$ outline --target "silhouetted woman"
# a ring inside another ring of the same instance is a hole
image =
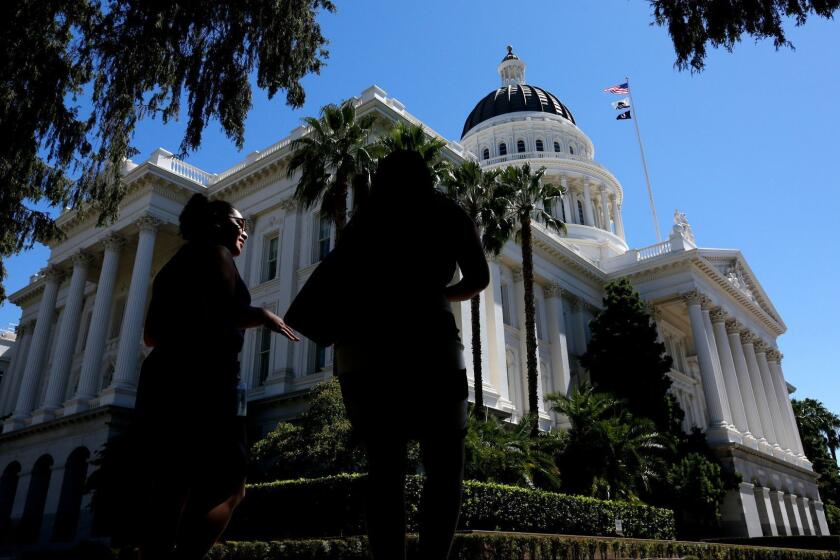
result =
[[[405,557],[405,517],[404,490],[407,440],[419,440],[426,479],[420,512],[420,549],[423,560],[442,560],[448,557],[460,509],[468,392],[462,345],[449,302],[468,300],[487,286],[489,278],[488,266],[473,222],[458,206],[436,191],[425,161],[416,152],[397,152],[386,157],[380,164],[369,199],[350,221],[336,250],[343,271],[343,314],[336,343],[340,385],[354,430],[365,447],[369,463],[367,498],[367,523],[374,560],[397,560]],[[462,277],[450,286],[458,266]]]
[[[265,309],[250,306],[250,295],[232,259],[240,254],[247,238],[243,215],[223,200],[210,201],[202,194],[192,196],[179,217],[181,236],[187,241],[155,277],[144,333],[145,344],[154,348],[142,365],[135,410],[137,426],[150,485],[140,550],[143,560],[202,559],[221,534],[244,493],[247,452],[245,437],[244,394],[239,391],[239,365],[237,358],[243,343],[244,328],[264,326],[293,340],[299,340],[280,317]]]

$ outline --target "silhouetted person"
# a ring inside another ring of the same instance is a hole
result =
[[[426,479],[420,514],[420,549],[423,560],[443,560],[448,556],[460,511],[468,392],[462,345],[449,302],[469,300],[489,283],[489,270],[473,221],[454,203],[435,190],[426,164],[417,152],[395,152],[380,163],[369,200],[361,207],[348,225],[335,251],[342,274],[342,311],[336,343],[337,362],[344,401],[355,432],[366,449],[369,465],[367,496],[367,523],[374,560],[397,560],[405,557],[405,515],[404,490],[407,440],[419,440]],[[461,271],[461,279],[449,287],[457,268]]]
[[[244,328],[264,326],[293,340],[299,340],[280,317],[265,309],[250,306],[250,295],[232,259],[240,254],[247,238],[244,217],[225,200],[210,201],[202,194],[192,196],[180,216],[181,236],[187,241],[155,277],[144,333],[145,343],[153,348],[141,369],[135,411],[139,439],[149,486],[140,549],[143,560],[202,559],[226,527],[234,508],[243,498],[248,449],[245,441],[244,393],[239,387],[239,365],[237,358],[243,343]]]

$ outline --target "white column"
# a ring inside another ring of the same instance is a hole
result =
[[[813,520],[811,516],[810,503],[809,498],[801,496],[797,499],[797,503],[803,524],[804,533],[807,535],[817,535]]]
[[[561,395],[568,395],[570,376],[568,346],[566,335],[564,312],[562,302],[562,291],[560,286],[555,283],[545,289],[548,326],[548,334],[551,353],[551,367],[554,379],[554,390]]]
[[[712,349],[709,342],[709,337],[706,331],[701,306],[703,299],[702,295],[695,291],[684,295],[684,299],[686,303],[692,331],[693,340],[699,363],[702,381],[702,385],[707,405],[710,430],[725,431],[729,425],[724,415],[724,402],[725,396],[716,376],[712,358]]]
[[[158,219],[148,216],[138,219],[139,238],[121,329],[113,382],[103,395],[103,401],[109,404],[133,405],[134,395],[136,387],[141,340],[147,296],[149,291],[151,270],[157,230],[161,223]]]
[[[560,183],[564,191],[564,194],[561,200],[565,213],[567,223],[575,223],[574,215],[571,202],[572,196],[568,184],[567,177],[563,176],[560,179]]]
[[[819,531],[819,534],[825,536],[830,534],[825,514],[823,501],[812,500],[811,505],[816,525]]]
[[[32,338],[33,326],[30,324],[19,324],[16,330],[17,334],[15,345],[16,355],[10,363],[10,369],[4,378],[2,403],[0,401],[0,416],[4,416],[13,412],[16,404],[21,378],[28,358],[28,351]]]
[[[570,300],[570,308],[573,315],[574,333],[573,332],[574,348],[574,353],[578,358],[583,355],[586,351],[587,344],[586,339],[586,331],[584,311],[584,302],[576,296],[572,296]]]
[[[492,296],[487,298],[488,328],[488,351],[490,367],[490,374],[492,381],[500,395],[500,408],[507,409],[511,407],[507,368],[505,334],[502,305],[501,286],[501,266],[498,258],[492,258],[489,263],[491,281],[490,288]]]
[[[784,499],[784,493],[781,491],[771,490],[770,492],[772,505],[774,514],[777,524],[778,532],[780,536],[789,536],[793,534]]]
[[[791,525],[791,534],[796,536],[805,535],[802,520],[799,511],[797,501],[797,496],[794,494],[784,494],[784,504],[788,514],[788,518]]]
[[[61,279],[61,272],[51,266],[45,273],[45,284],[39,308],[28,359],[23,375],[14,414],[10,421],[12,430],[21,426],[23,420],[29,417],[35,404],[35,399],[44,360],[47,353],[50,333],[58,289]]]
[[[764,536],[778,536],[778,528],[773,509],[769,488],[757,486],[755,489],[755,496]]]
[[[757,362],[761,376],[769,406],[771,418],[777,438],[774,446],[778,449],[785,449],[790,450],[791,446],[789,442],[790,438],[777,395],[772,378],[772,374],[769,368],[766,355],[768,347],[764,342],[758,341],[754,346]]]
[[[726,333],[725,322],[727,315],[723,309],[718,308],[710,312],[710,316],[723,379],[725,385],[730,409],[735,427],[745,436],[753,437],[749,431],[745,408],[739,385],[728,337]]]
[[[57,335],[55,351],[43,409],[46,417],[52,416],[53,411],[61,407],[65,397],[73,352],[77,340],[87,278],[91,258],[88,254],[80,252],[73,257],[73,269],[62,318],[61,328]]]
[[[110,318],[121,250],[125,239],[112,233],[106,237],[103,243],[104,247],[104,256],[95,294],[88,335],[84,351],[79,385],[73,399],[67,404],[68,412],[76,412],[86,409],[89,401],[96,397],[106,339],[108,324]]]
[[[734,319],[726,320],[726,331],[728,338],[734,366],[746,414],[749,431],[753,437],[766,443],[758,410],[756,399],[751,382],[748,368],[744,354],[740,334],[742,328]]]
[[[608,192],[606,186],[602,184],[600,187],[600,192],[601,206],[603,217],[603,229],[607,231],[611,231],[610,224],[610,209],[608,197]]]
[[[613,195],[611,198],[612,211],[614,219],[616,229],[615,233],[624,240],[625,234],[620,209],[617,202],[617,196]]]
[[[782,357],[781,353],[774,349],[767,353],[768,364],[770,371],[773,375],[775,389],[782,413],[788,425],[791,438],[791,451],[799,457],[805,458],[804,451],[796,419],[789,396],[786,383],[780,365]]]
[[[582,178],[583,192],[583,198],[585,218],[586,225],[595,227],[595,221],[589,180],[586,176]]]
[[[717,347],[711,322],[710,313],[712,308],[712,304],[708,298],[704,298],[701,308],[705,329],[711,351],[711,358],[715,373],[722,396],[722,406],[724,417],[730,429],[735,430],[732,413],[729,404],[729,399],[727,395],[727,386],[724,380]]]
[[[768,403],[754,349],[754,342],[757,338],[750,332],[746,330],[741,332],[742,347],[750,377],[753,390],[756,398],[758,411],[761,421],[763,435],[768,445],[764,445],[765,452],[771,453],[769,446],[777,441]]]

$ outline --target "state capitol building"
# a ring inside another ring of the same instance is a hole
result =
[[[565,393],[584,373],[577,360],[586,351],[590,322],[601,306],[605,284],[627,277],[650,306],[662,341],[673,359],[672,390],[685,413],[684,429],[699,427],[743,482],[727,496],[723,509],[723,525],[732,535],[827,535],[828,529],[812,466],[805,455],[793,414],[777,341],[787,327],[738,249],[705,249],[697,245],[689,224],[679,214],[666,241],[636,249],[626,243],[621,212],[625,193],[619,180],[595,159],[594,143],[577,125],[570,109],[551,93],[525,81],[525,63],[510,51],[499,64],[500,86],[483,97],[466,117],[460,141],[448,141],[443,156],[455,164],[473,158],[487,169],[527,163],[548,169],[543,179],[564,186],[567,194],[551,211],[568,225],[563,237],[533,224],[540,394]],[[247,218],[250,239],[236,263],[256,305],[282,313],[334,241],[331,223],[294,203],[295,177],[286,178],[291,142],[309,132],[301,126],[276,144],[250,154],[235,167],[215,174],[196,167],[159,148],[143,163],[127,162],[124,177],[128,190],[115,223],[96,228],[96,217],[69,210],[57,219],[67,238],[52,245],[47,265],[9,299],[22,310],[10,364],[0,389],[0,540],[36,543],[75,541],[90,535],[91,517],[83,484],[96,451],[123,426],[134,401],[141,361],[150,350],[142,344],[142,330],[153,276],[179,248],[178,215],[194,192],[230,201]],[[511,241],[491,264],[491,285],[480,295],[485,404],[516,421],[527,412],[523,283],[520,248]],[[249,420],[255,438],[303,410],[307,389],[331,376],[331,351],[306,340],[295,345],[263,328],[248,330],[240,360],[249,391]],[[374,114],[386,121],[424,124],[400,102],[375,85],[354,98],[359,115]],[[468,358],[470,353],[469,301],[453,306]],[[562,420],[541,401],[541,427],[563,427]]]

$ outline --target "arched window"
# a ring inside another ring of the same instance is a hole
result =
[[[526,151],[525,148],[525,144],[524,140],[518,140],[517,143],[517,152],[519,153],[523,153]]]
[[[72,452],[66,461],[60,496],[52,537],[53,542],[71,542],[75,540],[88,468],[88,460],[91,454],[86,447],[79,447]]]
[[[554,151],[557,152],[561,152],[561,147],[559,142],[555,141],[553,145],[554,145]]]
[[[506,144],[503,142],[499,144],[499,155],[502,156],[507,155],[507,149]]]
[[[536,140],[536,151],[540,152],[544,151],[544,145],[542,140],[541,139],[537,139],[539,140]]]
[[[582,202],[578,199],[577,203],[579,222],[579,224],[585,224],[584,217],[584,212]]]
[[[490,158],[490,153],[488,148],[484,148],[482,155],[483,159],[486,160]]]
[[[569,148],[569,152],[570,154],[574,154],[575,153],[574,151],[574,147],[570,145]]]
[[[0,546],[6,544],[10,544],[11,530],[11,517],[13,506],[17,492],[21,466],[19,462],[15,461],[6,466],[0,479]]]
[[[32,544],[38,541],[42,523],[53,463],[52,457],[48,455],[43,455],[36,462],[32,469],[23,513],[17,530],[18,542],[25,544]]]

